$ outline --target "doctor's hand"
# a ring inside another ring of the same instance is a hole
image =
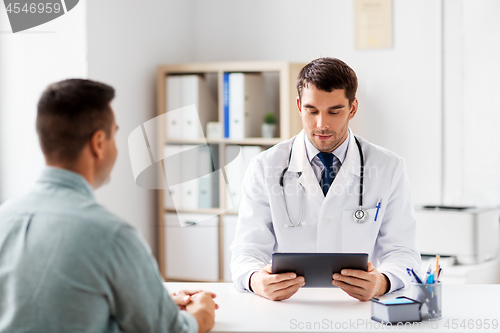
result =
[[[250,283],[251,288],[255,294],[256,294],[274,301],[284,300],[289,298],[297,292],[299,288],[305,285],[305,281],[303,277],[297,277],[295,273],[290,273],[272,274],[272,265],[269,264],[251,276]]]
[[[382,295],[386,293],[390,283],[387,277],[381,273],[369,262],[367,271],[350,269],[343,269],[340,274],[337,273],[333,274],[333,279],[332,284],[339,287],[349,295],[361,301],[367,301],[374,297]]]

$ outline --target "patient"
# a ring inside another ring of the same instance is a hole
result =
[[[114,96],[114,89],[108,85],[87,80],[72,79],[50,85],[43,93],[38,104],[36,128],[47,166],[32,191],[24,197],[0,205],[0,332],[206,332],[213,327],[216,305],[213,300],[214,294],[201,291],[183,291],[169,297],[148,246],[135,229],[96,202],[92,191],[107,182],[116,159],[117,151],[114,138],[117,127],[110,103]]]

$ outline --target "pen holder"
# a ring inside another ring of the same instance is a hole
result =
[[[422,303],[420,310],[421,318],[422,320],[433,319],[441,319],[442,315],[442,284],[438,282],[433,284],[422,284],[416,283],[412,284],[412,298]]]

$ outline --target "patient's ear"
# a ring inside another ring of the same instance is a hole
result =
[[[92,153],[92,155],[96,157],[98,159],[103,159],[104,157],[105,151],[105,147],[106,133],[102,130],[98,130],[92,134],[90,141],[90,149]]]

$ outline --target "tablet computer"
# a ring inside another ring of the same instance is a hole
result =
[[[332,274],[339,273],[343,269],[357,269],[366,271],[368,266],[368,254],[364,253],[272,253],[272,273],[275,274],[291,272],[295,272],[299,276],[304,276],[305,280],[305,284],[304,288],[315,288],[334,287],[332,284]]]

